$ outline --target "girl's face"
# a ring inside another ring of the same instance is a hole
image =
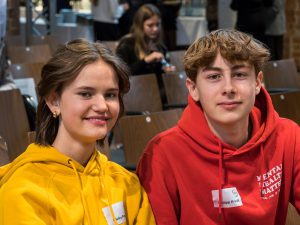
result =
[[[155,15],[150,18],[144,21],[143,27],[143,31],[144,31],[146,37],[147,37],[151,40],[157,39],[159,37],[161,26],[161,22],[160,18],[156,15]]]
[[[84,67],[74,81],[73,81],[64,88],[60,97],[53,93],[46,102],[52,112],[57,111],[60,115],[60,122],[57,136],[55,142],[58,138],[66,144],[74,142],[85,144],[90,144],[95,142],[99,139],[103,139],[112,128],[116,122],[119,113],[120,107],[118,95],[119,95],[118,79],[113,68],[102,60],[99,60]]]

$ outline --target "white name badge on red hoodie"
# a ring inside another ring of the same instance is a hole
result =
[[[234,187],[230,187],[232,188],[225,188],[221,190],[222,192],[222,202],[221,207],[223,208],[227,208],[238,207],[243,205],[241,198],[236,188]],[[212,190],[212,198],[214,205],[215,209],[219,207],[219,190]]]
[[[123,201],[110,205],[113,211],[113,213],[118,224],[122,224],[126,222],[126,217],[124,208],[123,203]],[[102,211],[107,221],[108,225],[115,225],[114,221],[113,216],[112,214],[109,206],[102,208]]]

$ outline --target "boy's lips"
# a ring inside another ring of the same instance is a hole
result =
[[[232,109],[235,108],[241,104],[243,102],[239,101],[225,101],[224,102],[220,102],[216,105],[223,107],[222,108],[228,109]]]

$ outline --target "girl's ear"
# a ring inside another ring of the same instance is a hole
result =
[[[57,93],[53,92],[46,98],[46,100],[45,101],[50,110],[53,114],[54,115],[58,116],[60,113],[59,101],[59,97]]]

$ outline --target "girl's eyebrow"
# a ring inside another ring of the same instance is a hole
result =
[[[88,86],[80,86],[75,88],[78,90],[81,90],[92,91],[96,89]]]
[[[80,86],[75,89],[79,90],[92,91],[96,90],[95,89],[95,88],[87,86]],[[119,91],[119,87],[113,87],[106,90],[107,91]]]

